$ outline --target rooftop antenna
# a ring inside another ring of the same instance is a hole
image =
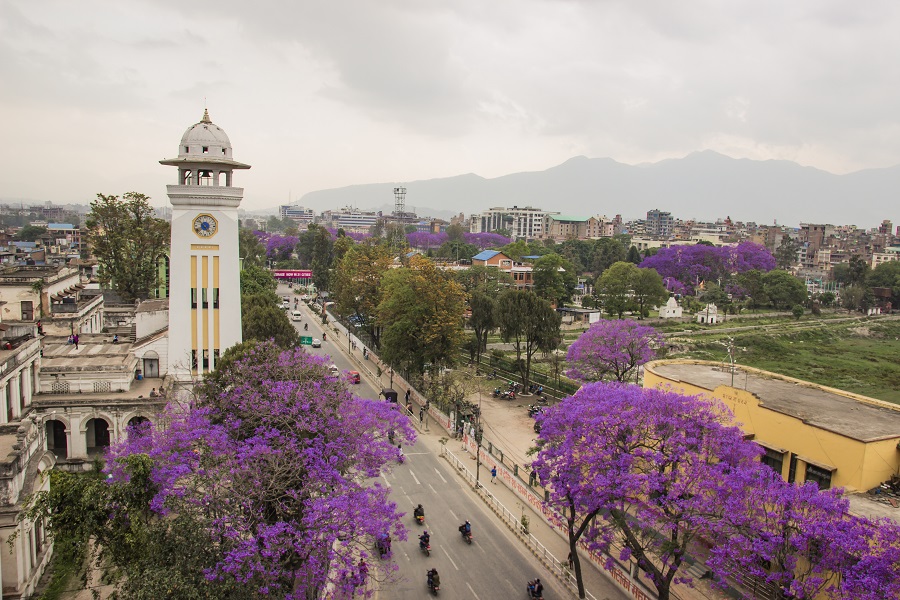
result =
[[[395,205],[394,216],[401,217],[405,211],[405,202],[406,188],[402,186],[394,188],[395,201]]]

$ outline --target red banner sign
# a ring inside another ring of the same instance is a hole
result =
[[[273,273],[275,278],[312,278],[312,270],[276,270]]]

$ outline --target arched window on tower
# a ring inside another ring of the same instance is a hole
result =
[[[188,169],[182,170],[182,185],[192,185],[192,171]]]
[[[208,170],[201,170],[198,172],[199,180],[199,185],[206,186],[213,186],[212,172]]]

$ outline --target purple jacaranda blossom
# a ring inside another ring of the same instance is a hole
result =
[[[653,359],[663,346],[663,338],[653,327],[640,325],[632,320],[601,320],[596,322],[569,346],[566,359],[567,363],[570,367],[566,372],[567,376],[583,382],[599,381],[605,379],[612,379],[625,382],[635,368]]]
[[[728,281],[735,275],[751,270],[766,272],[775,268],[775,259],[765,247],[749,242],[743,242],[735,246],[714,247],[702,244],[694,245],[679,245],[661,249],[653,256],[644,259],[639,266],[643,268],[653,268],[660,274],[670,291],[693,294],[694,290],[700,283],[708,281],[723,284]],[[681,285],[676,286],[674,281]]]
[[[200,388],[199,396],[187,404],[169,403],[158,427],[130,437],[110,450],[109,470],[113,483],[127,476],[118,457],[139,453],[148,455],[154,463],[151,479],[159,489],[150,506],[160,516],[187,510],[203,519],[213,539],[221,540],[221,559],[205,573],[210,580],[229,577],[257,588],[261,594],[289,598],[306,598],[328,588],[348,593],[360,584],[360,560],[370,560],[371,540],[387,531],[400,540],[406,538],[395,506],[388,498],[388,491],[376,478],[396,460],[396,446],[387,439],[390,431],[400,440],[412,441],[413,431],[392,404],[354,397],[343,378],[329,374],[327,359],[309,355],[301,349],[282,351],[270,343],[258,344]]]

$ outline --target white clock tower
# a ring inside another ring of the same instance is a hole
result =
[[[205,109],[201,121],[189,127],[182,137],[177,158],[162,160],[160,164],[178,167],[177,185],[167,185],[167,194],[172,205],[168,347],[168,374],[182,380],[213,370],[221,353],[242,340],[237,211],[243,196],[243,189],[232,185],[233,170],[249,169],[250,165],[233,161],[231,141],[223,130],[211,121]]]

